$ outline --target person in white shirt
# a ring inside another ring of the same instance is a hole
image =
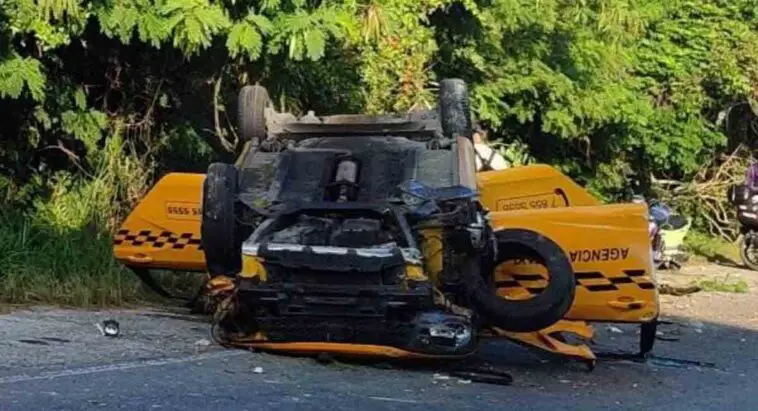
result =
[[[497,151],[491,147],[486,143],[487,139],[487,131],[477,125],[473,137],[475,153],[475,163],[477,172],[500,170],[506,169],[510,166],[503,156]]]

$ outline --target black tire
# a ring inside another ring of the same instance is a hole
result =
[[[472,122],[468,90],[465,82],[460,79],[445,79],[440,82],[439,93],[439,100],[440,120],[444,136],[448,138],[453,138],[461,136],[472,140]]]
[[[223,275],[233,277],[241,270],[241,243],[238,239],[235,207],[237,192],[237,170],[233,165],[222,163],[214,163],[209,166],[203,186],[201,233],[201,241],[205,256],[207,269],[211,276]]]
[[[755,248],[755,244],[753,244],[755,237],[751,238],[748,242],[748,234],[741,237],[739,244],[740,256],[742,261],[745,266],[751,270],[758,271],[758,260],[750,252],[750,248]]]
[[[472,306],[484,319],[490,325],[512,332],[531,332],[543,329],[562,319],[573,303],[576,290],[575,278],[571,264],[565,253],[556,243],[536,232],[524,229],[508,229],[494,233],[498,243],[498,261],[504,261],[516,257],[523,257],[523,250],[527,250],[542,261],[550,274],[550,280],[546,288],[539,294],[528,300],[508,300],[498,296],[492,279],[494,274],[490,264],[484,265],[486,272],[481,275],[466,275],[467,293]],[[476,261],[473,264],[478,266],[480,262]]]
[[[268,105],[270,101],[269,95],[265,87],[258,85],[247,85],[242,88],[238,95],[238,124],[240,137],[242,141],[250,141],[254,139],[261,141],[266,138],[266,128],[265,109]]]

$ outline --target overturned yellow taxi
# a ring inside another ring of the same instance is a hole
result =
[[[642,324],[641,353],[651,350],[659,308],[644,204],[603,204],[563,174],[545,164],[476,173],[467,88],[461,80],[449,79],[441,81],[438,108],[395,116],[340,115],[298,117],[272,109],[265,87],[245,86],[239,95],[239,129],[246,144],[236,164],[213,163],[206,174],[171,173],[163,177],[126,219],[114,239],[114,256],[144,277],[151,268],[203,271],[210,275],[206,293],[212,300],[214,335],[224,344],[272,350],[416,358],[445,358],[470,356],[485,338],[506,338],[557,353],[592,361],[596,357],[585,344],[570,345],[561,334],[572,333],[587,340],[593,336],[588,322],[621,322]]]

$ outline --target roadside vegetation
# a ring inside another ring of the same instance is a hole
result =
[[[747,293],[749,290],[749,284],[743,279],[732,280],[727,277],[723,278],[717,278],[701,280],[696,285],[703,291],[736,293]]]
[[[693,232],[688,234],[685,243],[686,247],[696,256],[709,262],[724,264],[738,265],[742,264],[739,253],[739,249],[735,243],[727,241],[725,239],[705,234],[701,232]]]
[[[345,0],[323,1],[287,0],[243,1],[175,0],[8,0],[0,4],[0,172],[0,300],[8,302],[53,302],[86,306],[120,304],[140,298],[140,289],[132,276],[113,263],[110,252],[110,232],[159,176],[169,170],[202,172],[210,160],[231,160],[239,147],[234,122],[236,90],[257,81],[268,87],[278,108],[299,112],[310,108],[319,113],[400,111],[433,103],[436,79],[448,76],[463,77],[471,86],[475,113],[509,159],[518,164],[537,161],[553,164],[609,202],[622,200],[632,191],[659,196],[686,211],[704,237],[734,240],[733,217],[724,203],[725,186],[742,178],[747,150],[758,129],[753,111],[758,72],[758,10],[752,0],[696,0],[497,0],[493,1]],[[695,244],[702,254],[716,252],[705,239]]]

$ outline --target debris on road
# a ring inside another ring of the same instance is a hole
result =
[[[394,402],[402,403],[415,404],[420,404],[421,402],[414,400],[397,398],[387,397],[379,397],[373,396],[371,397],[367,397],[370,399],[379,401]]]
[[[195,346],[204,347],[210,346],[211,345],[211,341],[207,339],[200,339],[195,342]]]
[[[95,325],[103,336],[111,337],[115,337],[119,335],[120,331],[119,327],[119,323],[114,320],[110,319],[105,321],[101,324],[97,322]]]
[[[256,367],[253,369],[253,373],[258,374],[262,374],[263,372],[263,368],[261,367]]]
[[[659,294],[664,295],[683,296],[693,294],[697,292],[702,291],[701,287],[696,285],[682,286],[675,286],[670,284],[662,283],[659,286]]]
[[[455,371],[450,373],[449,375],[463,380],[468,380],[472,382],[500,385],[511,385],[513,382],[513,377],[508,373],[503,371],[499,371],[492,369],[487,370],[469,371]]]
[[[443,374],[436,373],[434,374],[433,375],[433,380],[449,380],[451,376]]]
[[[615,326],[608,326],[607,325],[606,330],[612,333],[616,333],[619,334],[623,333],[623,330]]]
[[[704,324],[701,322],[697,320],[690,320],[688,324],[690,328],[692,328],[694,332],[698,333],[698,334],[702,333],[704,328]]]
[[[668,367],[681,368],[693,367],[700,368],[716,368],[716,363],[695,360],[681,359],[668,357],[658,356],[651,356],[648,358],[653,365]]]

